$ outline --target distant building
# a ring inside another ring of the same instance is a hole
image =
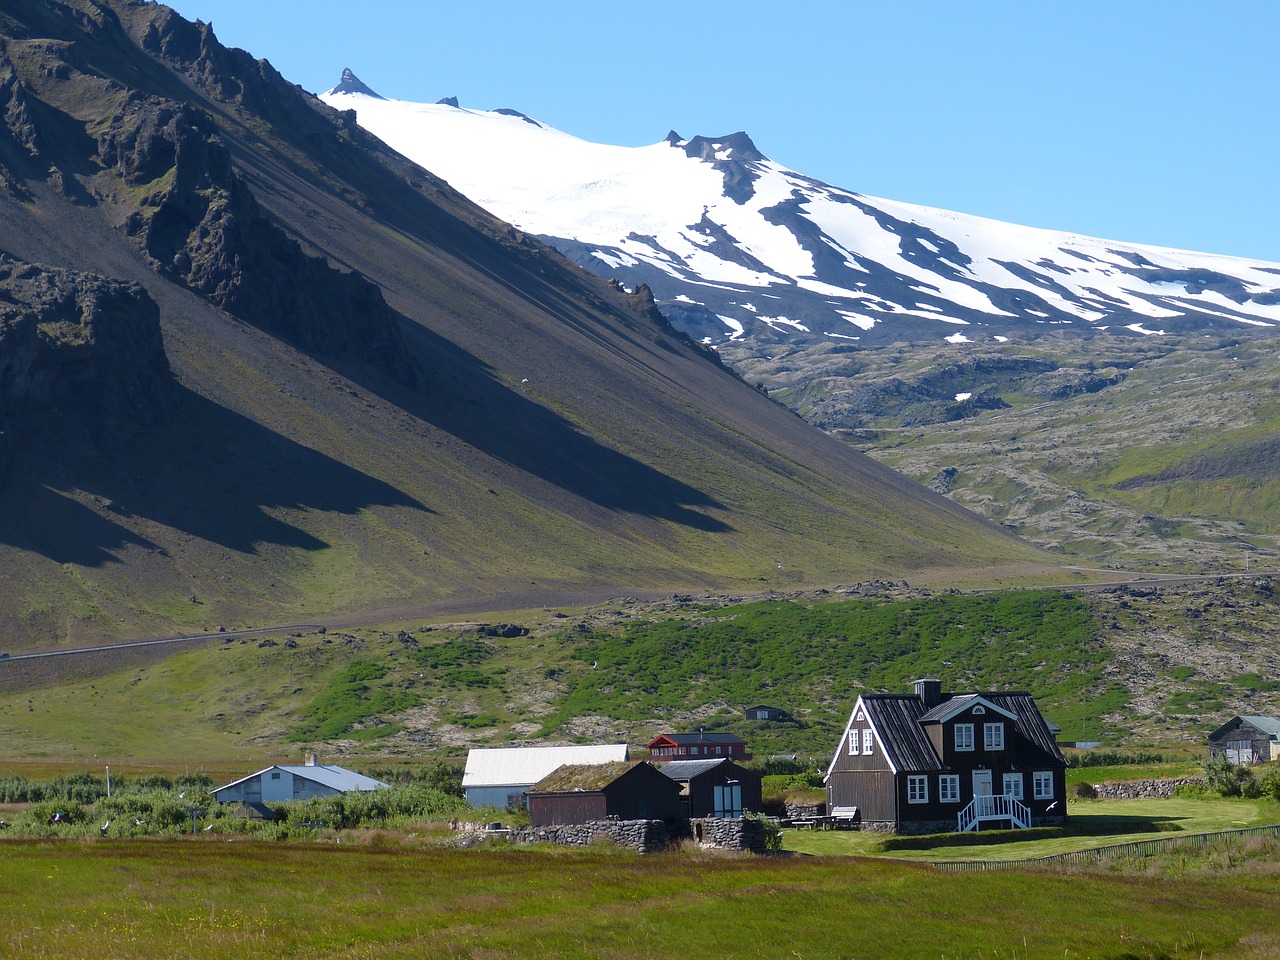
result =
[[[701,760],[677,760],[666,763],[659,767],[662,774],[680,784],[684,815],[693,819],[706,818],[726,819],[739,818],[746,812],[760,812],[762,797],[762,779],[759,773],[740,766],[727,758]]]
[[[584,823],[613,818],[620,820],[676,820],[683,816],[680,785],[646,761],[562,766],[527,790],[531,826]]]
[[[1018,828],[1066,823],[1065,760],[1031,695],[1024,692],[943,693],[938,679],[916,680],[914,695],[863,694],[858,698],[825,776],[828,810],[869,828],[902,833],[924,833],[980,829],[985,825]]]
[[[462,784],[467,801],[473,807],[494,806],[502,809],[522,804],[525,792],[537,782],[563,765],[605,764],[626,761],[630,755],[626,744],[544,747],[479,748],[469,751],[464,771]]]
[[[1280,719],[1262,716],[1236,716],[1210,734],[1208,740],[1211,756],[1225,754],[1232,763],[1248,764],[1280,760]]]
[[[389,784],[337,766],[316,764],[313,757],[304,765],[275,765],[215,789],[211,794],[219,802],[238,802],[252,805],[279,801],[307,799],[341,793],[389,788]]]
[[[784,719],[785,715],[784,711],[779,707],[764,705],[758,705],[744,709],[746,718],[750,720],[777,721]]]
[[[731,734],[697,732],[685,734],[662,734],[652,740],[647,746],[649,758],[657,762],[665,762],[673,760],[700,759],[719,757],[741,760],[747,758],[746,740]]]

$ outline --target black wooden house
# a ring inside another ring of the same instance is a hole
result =
[[[825,777],[828,811],[860,822],[863,828],[899,833],[924,833],[975,830],[990,827],[1020,828],[1066,823],[1065,760],[1031,695],[1024,692],[942,693],[940,680],[917,680],[913,695],[862,694],[857,700]]]
[[[681,786],[681,797],[687,818],[738,819],[745,812],[760,812],[762,800],[762,778],[759,773],[739,765],[727,758],[701,760],[677,760],[661,765],[660,772]]]

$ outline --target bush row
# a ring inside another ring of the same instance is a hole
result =
[[[317,829],[393,826],[459,817],[471,812],[464,799],[426,786],[415,785],[268,804],[278,821],[251,820],[240,815],[240,803],[218,804],[206,791],[138,790],[100,797],[90,803],[59,799],[33,801],[12,823],[0,822],[5,835],[38,838],[99,836],[124,837],[179,834],[193,831],[253,835],[267,840],[310,835]]]

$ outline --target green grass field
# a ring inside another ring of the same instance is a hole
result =
[[[1274,871],[1210,862],[1158,876],[1006,872],[953,876],[915,865],[863,859],[713,857],[678,853],[640,858],[610,850],[577,852],[497,852],[257,843],[93,841],[81,843],[0,843],[0,953],[15,958],[150,960],[157,957],[218,958],[247,955],[277,958],[579,958],[884,958],[1267,957],[1280,951],[1274,916],[1277,889]]]
[[[908,860],[1011,860],[1031,858],[1134,841],[1213,832],[1280,823],[1280,804],[1269,800],[1171,798],[1146,800],[1070,801],[1068,826],[1063,836],[1020,841],[1016,831],[1001,834],[1008,839],[996,846],[978,842],[921,849],[883,850],[880,836],[856,831],[783,830],[784,850],[820,856],[880,856]]]

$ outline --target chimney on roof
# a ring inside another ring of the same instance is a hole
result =
[[[941,681],[937,679],[927,678],[915,680],[914,685],[915,694],[922,702],[925,709],[929,710],[937,706],[942,702]]]
[[[317,754],[314,750],[307,753],[304,762],[304,766],[313,767],[317,765]]]

